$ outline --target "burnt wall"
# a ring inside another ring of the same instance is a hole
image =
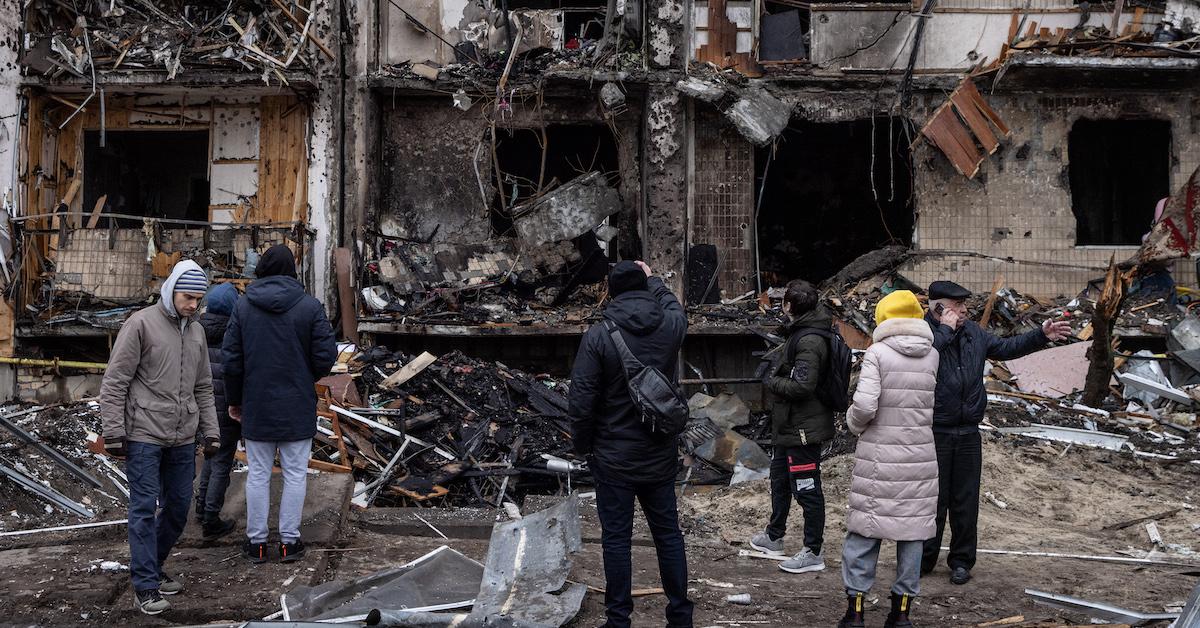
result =
[[[1022,292],[1045,296],[1074,295],[1085,287],[1088,280],[1101,276],[1111,255],[1122,261],[1133,254],[1137,245],[1077,245],[1077,224],[1072,202],[1069,135],[1078,120],[1158,120],[1170,123],[1170,145],[1161,147],[1169,156],[1169,189],[1173,194],[1200,164],[1200,140],[1194,118],[1200,111],[1196,100],[1184,93],[1124,93],[1100,92],[1070,96],[1054,96],[1017,92],[994,92],[986,97],[1011,129],[1013,135],[1003,143],[1000,151],[986,159],[975,181],[956,174],[946,157],[922,140],[914,150],[916,207],[918,212],[915,240],[918,249],[970,251],[994,257],[990,259],[952,255],[913,262],[905,274],[920,285],[939,278],[953,279],[973,290],[987,290],[998,273],[1004,276],[1008,285]],[[1190,260],[1176,264],[1175,279],[1183,285],[1196,285],[1194,266]],[[1123,208],[1143,215],[1143,229],[1148,232],[1154,206]],[[1134,171],[1136,154],[1110,156],[1118,169],[1123,161]],[[1011,257],[1020,264],[995,259]]]

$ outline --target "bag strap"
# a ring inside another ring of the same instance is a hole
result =
[[[630,380],[645,367],[633,354],[629,349],[624,340],[618,327],[611,320],[605,320],[604,324],[613,342],[616,347],[621,360],[627,381]]]

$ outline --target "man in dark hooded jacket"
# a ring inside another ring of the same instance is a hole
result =
[[[687,598],[687,569],[684,543],[679,527],[674,481],[678,471],[678,439],[651,432],[642,422],[628,390],[622,360],[603,322],[594,324],[583,336],[572,372],[568,412],[572,422],[573,442],[577,453],[586,456],[596,484],[597,509],[601,524],[606,587],[605,598],[607,625],[612,628],[626,628],[631,625],[632,597],[631,538],[635,497],[641,505],[655,544],[662,584],[668,599],[666,616],[669,627],[692,627],[693,603]],[[617,326],[631,352],[646,366],[656,368],[675,382],[677,357],[686,333],[687,317],[679,302],[662,281],[642,262],[623,261],[614,266],[607,281],[612,299],[602,315]]]
[[[228,283],[220,283],[211,289],[206,298],[206,310],[201,316],[199,321],[205,333],[212,376],[215,405],[220,432],[220,447],[215,455],[205,459],[201,472],[196,498],[196,513],[202,528],[204,541],[211,541],[231,532],[236,525],[233,521],[220,519],[238,442],[241,438],[241,424],[229,417],[224,384],[224,363],[222,346],[230,315],[239,295],[237,288]]]
[[[262,255],[256,269],[257,277],[234,308],[224,340],[225,392],[231,418],[241,421],[249,469],[246,485],[247,515],[247,537],[242,554],[252,562],[261,563],[267,559],[268,517],[270,502],[270,477],[275,456],[278,451],[284,484],[279,510],[280,557],[284,562],[301,559],[305,551],[299,529],[306,488],[306,472],[316,428],[317,403],[314,383],[329,373],[336,359],[336,345],[333,331],[320,302],[306,293],[296,277],[295,257],[285,245],[275,245]]]

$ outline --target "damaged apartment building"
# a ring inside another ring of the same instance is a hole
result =
[[[761,295],[795,277],[824,282],[860,256],[893,244],[908,250],[898,274],[918,286],[943,277],[984,292],[999,278],[1026,295],[1073,295],[1102,274],[1110,258],[1129,258],[1155,219],[1155,205],[1180,187],[1200,164],[1197,26],[1200,10],[1192,0],[1119,0],[1114,4],[1050,0],[938,0],[814,3],[779,0],[276,0],[9,2],[19,43],[3,50],[9,74],[0,93],[11,180],[5,201],[12,220],[6,252],[6,355],[44,360],[9,370],[24,395],[53,378],[56,391],[79,397],[96,378],[53,377],[102,361],[123,316],[156,293],[156,281],[181,255],[200,260],[218,281],[248,282],[256,253],[271,243],[288,242],[303,260],[304,280],[348,340],[439,352],[454,350],[565,375],[579,336],[594,319],[609,262],[642,257],[688,302],[692,323],[684,355],[689,376],[735,382],[753,375],[757,309],[721,306],[770,302]],[[1195,266],[1178,262],[1175,281],[1194,285]]]

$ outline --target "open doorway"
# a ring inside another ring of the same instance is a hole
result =
[[[1074,124],[1068,136],[1069,178],[1073,211],[1076,219],[1076,245],[1139,245],[1142,237],[1152,226],[1156,203],[1170,194],[1169,185],[1171,154],[1171,123],[1163,120],[1095,120],[1081,119]]]
[[[859,256],[889,243],[910,244],[913,226],[911,158],[902,118],[880,118],[834,123],[793,122],[775,146],[758,149],[755,159],[757,179],[762,187],[758,220],[759,265],[766,284],[779,285],[796,277],[819,283]]]
[[[209,131],[119,131],[105,132],[102,146],[100,131],[84,131],[84,194],[83,207],[90,211],[100,197],[105,196],[105,206],[113,213],[163,218],[208,221],[209,193],[208,171],[209,163]]]

